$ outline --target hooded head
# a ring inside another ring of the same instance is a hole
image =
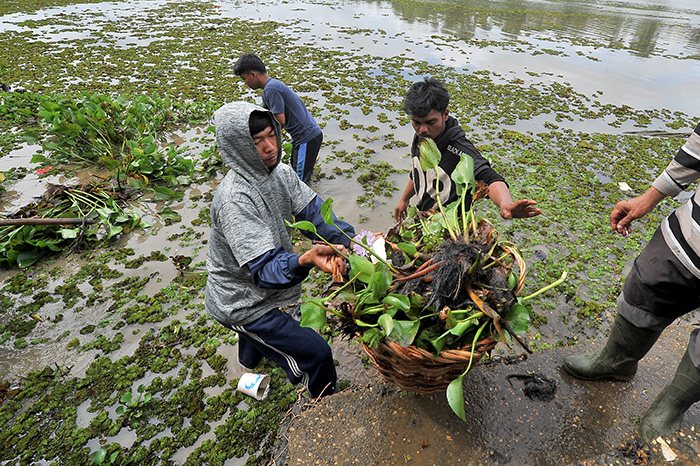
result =
[[[282,153],[281,134],[281,128],[272,113],[248,102],[233,102],[220,107],[214,114],[214,122],[218,149],[225,164],[249,182],[258,182],[267,180],[271,172],[280,162]],[[261,119],[253,117],[255,131],[258,135],[261,131],[266,138],[260,145],[262,150],[269,150],[269,137],[271,133],[264,130],[269,127],[274,133],[273,139],[276,143],[277,160],[273,162],[269,168],[263,160],[263,156],[269,158],[269,153],[261,155],[251,133],[251,116],[255,111],[257,116],[267,116],[269,120],[269,125],[260,124]],[[259,126],[265,126],[262,130]]]

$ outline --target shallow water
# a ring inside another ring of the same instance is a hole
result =
[[[389,57],[407,53],[416,59],[470,71],[486,69],[502,74],[509,80],[512,76],[541,83],[543,76],[529,77],[528,71],[551,73],[553,80],[571,83],[574,89],[587,95],[602,92],[602,101],[639,108],[668,108],[694,115],[699,101],[694,95],[696,78],[700,73],[700,60],[678,60],[677,56],[697,56],[700,52],[700,6],[692,1],[552,2],[542,1],[520,2],[484,2],[491,8],[503,7],[505,13],[484,17],[467,14],[461,16],[458,9],[448,18],[432,13],[430,8],[395,5],[389,2],[337,2],[330,4],[307,2],[278,2],[247,2],[249,8],[241,8],[246,2],[221,2],[221,14],[225,16],[277,21],[291,25],[285,29],[305,42],[324,48]],[[510,50],[499,45],[478,48],[461,40],[521,42],[522,48]],[[632,50],[617,50],[606,46],[615,42],[637,44]],[[521,53],[538,49],[554,49],[558,55]],[[467,8],[482,2],[462,2]],[[548,19],[553,12],[557,15],[553,25]],[[357,28],[364,33],[342,34]],[[426,42],[432,38],[437,47]]]
[[[642,109],[667,109],[695,117],[700,103],[696,90],[700,67],[700,5],[690,1],[619,1],[615,2],[549,1],[452,2],[458,7],[449,16],[434,12],[429,3],[354,1],[329,2],[263,1],[220,1],[214,15],[200,19],[203,28],[211,18],[270,20],[282,23],[278,30],[317,51],[350,52],[361,57],[408,57],[416,62],[445,66],[466,74],[486,70],[497,73],[496,81],[522,80],[526,87],[559,82],[596,101]],[[139,50],[159,41],[181,40],[168,35],[168,30],[144,27],[151,16],[169,3],[162,0],[75,5],[0,17],[0,31],[28,34],[35,40],[73,47],[81,43]],[[215,181],[188,189],[185,199],[169,206],[182,215],[182,221],[167,227],[157,213],[162,204],[143,203],[138,206],[154,228],[143,234],[133,234],[121,239],[117,246],[134,248],[136,256],[160,249],[169,256],[181,253],[194,256],[193,264],[204,260],[205,246],[166,239],[190,225],[204,202],[191,200],[216,188]],[[353,177],[324,178],[311,185],[322,197],[334,197],[334,210],[361,228],[384,232],[393,222],[391,215],[396,198],[406,184],[406,174],[395,174],[390,178],[400,190],[372,210],[358,206],[356,199],[364,191]],[[0,352],[0,378],[16,378],[30,370],[55,363],[73,365],[75,374],[81,374],[93,359],[96,351],[66,356],[67,339],[15,350],[8,341]],[[72,184],[73,179],[59,175],[40,178],[34,173],[38,165],[29,163],[36,148],[29,145],[0,158],[0,171],[15,167],[29,167],[28,175],[0,196],[0,211],[8,212],[42,194],[47,182]],[[361,384],[373,382],[374,372],[363,366],[357,346],[346,348],[342,342],[334,343],[340,376]],[[155,274],[141,293],[150,297],[179,274],[170,262],[148,262],[140,270],[127,272],[133,275]],[[408,124],[391,127],[377,122],[376,112],[365,115],[357,106],[343,105],[350,122],[381,126],[377,134],[394,133],[394,139],[409,142],[414,132]],[[355,151],[359,144],[332,114],[324,129],[325,141],[337,141],[333,148],[323,148],[322,155],[329,156],[333,150]],[[585,133],[613,133],[640,130],[631,121],[616,129],[601,118],[560,122],[561,127]],[[68,312],[59,329],[72,331],[71,337],[87,324],[108,319],[101,307]],[[561,299],[551,308],[537,311],[550,318],[549,332],[562,339],[572,330],[558,319],[572,308]],[[386,161],[398,168],[409,167],[405,147],[381,150],[381,142],[365,144],[376,149],[372,162]],[[128,326],[125,340],[115,357],[132,352],[144,331],[159,325]],[[201,136],[201,127],[173,135],[173,143],[191,145],[194,156],[209,144],[194,141]],[[511,128],[523,133],[542,131],[551,114],[517,121]],[[342,70],[316,69],[312,63],[300,73],[309,73],[315,79],[334,79]],[[421,80],[425,67],[398,69],[401,78]],[[185,56],[176,65],[182,69],[197,68],[197,57]],[[74,273],[83,263],[72,256],[65,260],[66,274]],[[303,96],[313,98],[324,116],[325,97],[313,91]],[[46,328],[31,337],[49,336],[55,340],[58,330]],[[57,313],[61,302],[43,307],[42,314]],[[664,121],[653,121],[646,130],[665,130]],[[260,102],[260,95],[239,85],[243,94]],[[237,377],[243,369],[229,363],[229,377]],[[64,77],[66,87],[90,78]],[[391,125],[400,119],[400,111],[387,111]],[[326,175],[336,163],[322,160],[321,169]],[[239,51],[229,49],[223,59],[232,63]],[[602,182],[616,180],[607,173],[593,173]],[[493,131],[476,126],[472,131],[480,136]],[[368,70],[369,75],[383,76],[387,69]],[[472,12],[475,6],[488,6],[487,13]],[[190,449],[177,453],[178,462],[185,459]],[[230,73],[218,79],[239,81]],[[128,78],[138,83],[144,79],[134,74]],[[5,280],[15,272],[3,272],[0,279]],[[101,330],[113,337],[114,332],[106,326]],[[133,30],[122,26],[126,21],[134,24]],[[402,90],[389,97],[399,101]],[[171,12],[176,18],[178,8],[174,5]],[[183,318],[184,312],[168,319]],[[370,133],[357,131],[361,138]],[[106,36],[97,33],[110,29]],[[196,229],[207,234],[206,227]]]

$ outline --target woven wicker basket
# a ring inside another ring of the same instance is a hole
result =
[[[472,356],[471,345],[458,349],[443,350],[437,357],[430,352],[412,345],[406,348],[390,341],[383,340],[377,348],[370,348],[363,345],[366,353],[385,380],[405,390],[426,394],[445,391],[450,383],[464,373],[469,366],[471,360],[472,367],[488,352],[496,346],[497,342],[493,335],[477,342]],[[526,265],[516,248],[506,243],[500,246],[513,257],[518,267],[519,273],[517,284],[513,291],[515,295],[519,295],[523,289],[526,275]]]
[[[476,343],[476,351],[472,354],[470,345],[460,350],[445,350],[436,357],[431,353],[415,346],[403,347],[393,342],[384,340],[377,348],[363,347],[366,353],[385,380],[405,390],[426,394],[445,391],[450,383],[461,375],[468,368],[471,357],[473,367],[485,354],[496,346],[497,342],[492,335]]]

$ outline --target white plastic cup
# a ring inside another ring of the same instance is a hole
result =
[[[239,391],[246,394],[258,400],[262,400],[267,397],[269,390],[269,385],[270,379],[269,375],[250,373],[245,373],[240,377],[237,388]]]

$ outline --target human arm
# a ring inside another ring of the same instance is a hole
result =
[[[336,267],[342,274],[345,270],[345,263],[342,257],[332,248],[326,245],[317,245],[300,255],[288,253],[280,246],[261,255],[247,264],[256,287],[275,289],[288,288],[303,281],[314,266],[326,273],[333,273]],[[334,247],[341,253],[345,253],[345,245],[338,244]]]
[[[274,115],[276,119],[280,124],[282,128],[284,128],[286,123],[286,118],[284,113],[276,113]]]
[[[643,194],[632,199],[620,201],[616,204],[611,213],[610,218],[611,229],[623,236],[627,236],[631,231],[631,222],[642,217],[653,210],[666,196],[657,189],[652,186]]]
[[[678,195],[692,183],[700,179],[700,123],[688,139],[665,169],[656,179],[645,193],[632,199],[618,202],[611,213],[610,218],[612,230],[624,236],[630,233],[632,221],[642,217],[654,209],[665,197]]]
[[[286,112],[286,105],[283,93],[279,88],[281,84],[274,80],[269,80],[267,84],[263,89],[263,93],[262,95],[264,107],[272,112],[275,118],[280,124],[283,129],[286,122],[285,110]]]
[[[406,214],[408,206],[409,201],[415,193],[415,189],[413,180],[409,179],[406,187],[399,201],[394,210],[394,217],[397,222],[399,222],[406,218]]]
[[[540,209],[536,207],[537,202],[529,199],[523,199],[514,201],[506,183],[502,181],[495,181],[489,185],[489,196],[494,203],[499,207],[501,217],[505,219],[520,218],[528,218],[536,216],[542,213]]]

